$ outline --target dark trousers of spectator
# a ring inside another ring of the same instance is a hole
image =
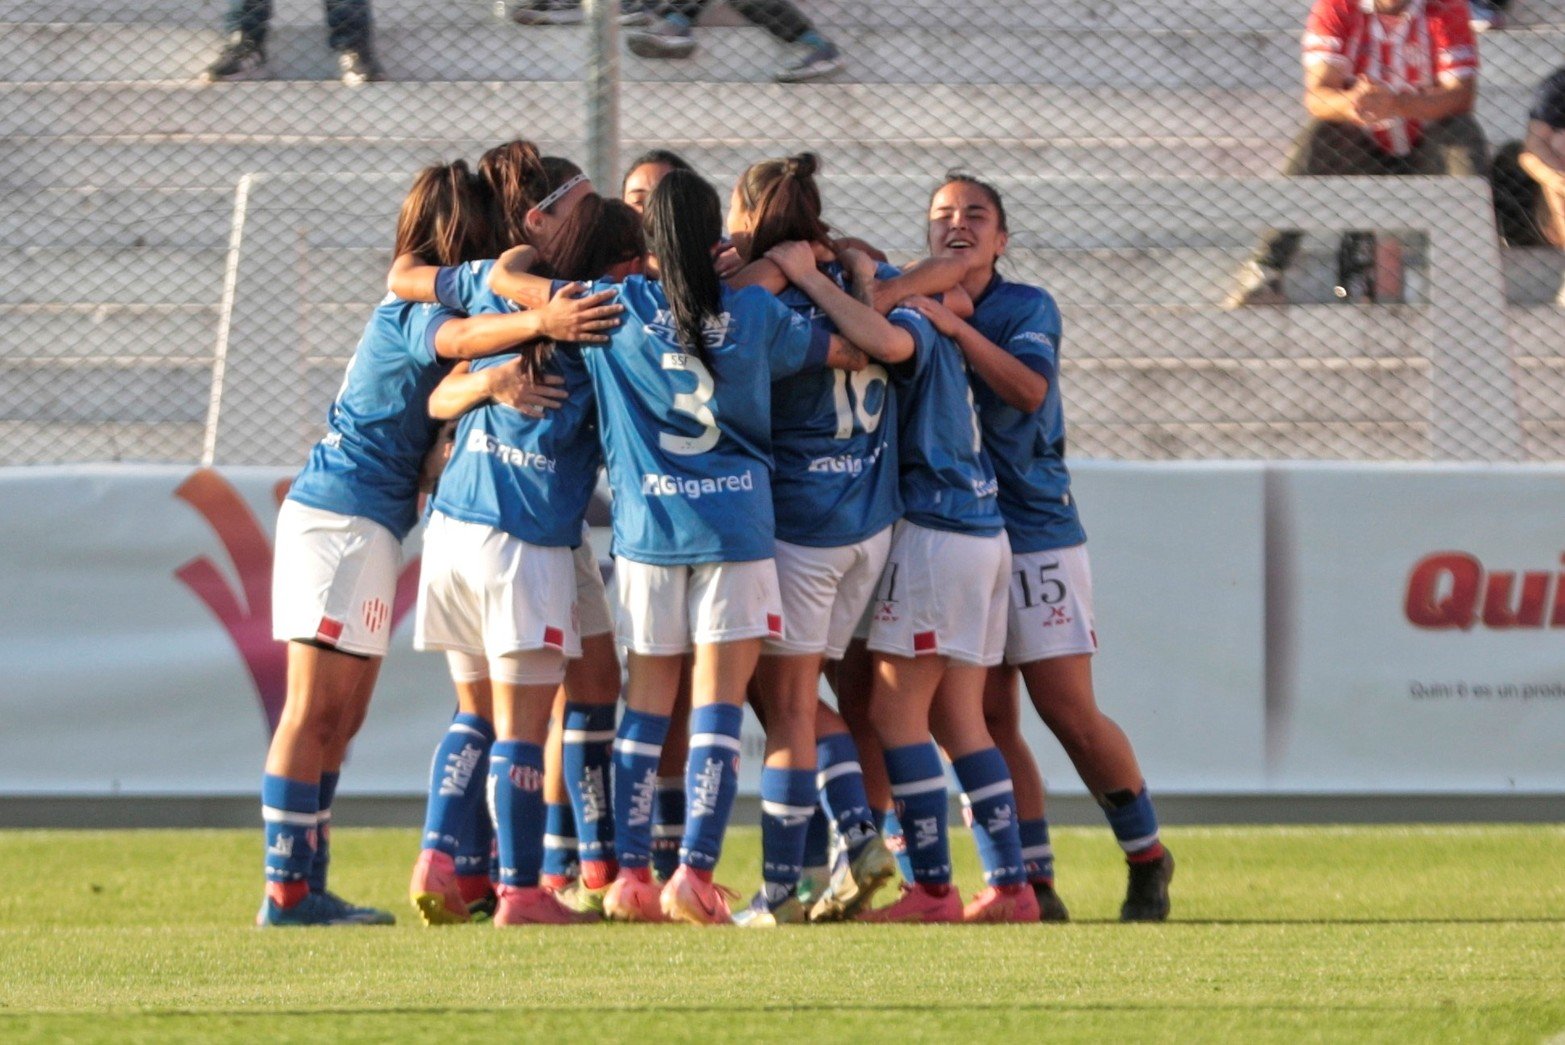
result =
[[[812,24],[791,0],[730,0],[731,6],[742,16],[765,29],[784,43],[793,43],[813,28]],[[670,0],[663,5],[666,12],[679,15],[694,23],[712,0]]]
[[[1390,176],[1421,175],[1488,176],[1487,143],[1474,116],[1466,114],[1423,124],[1421,139],[1406,156],[1394,156],[1380,149],[1366,131],[1354,125],[1316,120],[1309,121],[1295,140],[1282,171],[1289,176],[1338,176],[1361,175]],[[1295,258],[1303,234],[1297,230],[1272,230],[1263,240],[1255,259],[1266,269],[1286,270]]]
[[[324,0],[325,17],[329,45],[334,51],[363,50],[369,46],[372,27],[372,21],[369,0]],[[224,22],[225,33],[242,33],[245,38],[264,45],[273,11],[273,0],[230,0]]]

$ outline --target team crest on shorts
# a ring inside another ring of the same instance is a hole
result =
[[[377,632],[383,628],[389,620],[391,614],[390,607],[382,600],[378,598],[372,598],[363,605],[363,620],[366,627],[371,633]]]

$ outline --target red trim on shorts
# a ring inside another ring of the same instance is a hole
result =
[[[768,613],[766,616],[767,626],[769,632],[771,636],[779,638],[783,636],[783,619],[781,615]]]
[[[936,633],[932,631],[926,631],[913,634],[913,647],[915,655],[923,653],[932,653],[938,651]]]
[[[342,622],[323,616],[318,626],[315,638],[319,641],[335,644],[340,638],[344,627]]]
[[[561,628],[550,626],[546,626],[544,630],[543,639],[543,643],[548,646],[558,649],[563,650],[564,640],[564,636]]]

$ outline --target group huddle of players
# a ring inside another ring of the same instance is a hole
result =
[[[813,154],[763,161],[745,171],[727,201],[674,153],[654,151],[632,163],[619,200],[599,195],[575,164],[517,140],[488,151],[472,171],[461,161],[422,170],[401,209],[388,294],[371,316],[318,442],[278,514],[273,633],[289,645],[288,700],[269,751],[261,795],[267,843],[262,925],[379,924],[393,916],[343,900],[327,888],[330,810],[346,746],[362,721],[388,639],[403,540],[426,512],[414,645],[446,652],[460,707],[436,750],[410,899],[429,925],[489,918],[498,926],[610,920],[763,926],[814,921],[1015,922],[1069,918],[1055,886],[1041,775],[1021,732],[1018,678],[1103,809],[1129,863],[1124,920],[1166,919],[1173,866],[1129,740],[1096,706],[1090,671],[1096,640],[1085,537],[1070,488],[1058,375],[1060,315],[1050,294],[997,273],[1009,237],[1001,193],[970,174],[948,174],[927,205],[928,256],[899,271],[872,244],[838,235],[824,222]],[[713,878],[738,787],[741,717],[748,702],[767,733],[760,780],[763,883],[746,907]],[[946,765],[956,774],[987,886],[966,904],[952,886]],[[583,534],[600,468],[612,493],[612,594]],[[872,901],[900,873],[904,886],[888,905]],[[824,671],[837,706],[820,698]]]

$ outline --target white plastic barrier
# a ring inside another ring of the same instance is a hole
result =
[[[1559,738],[1565,735],[1565,595],[1558,564],[1565,544],[1565,469],[1227,464],[1082,464],[1075,483],[1093,549],[1101,653],[1096,666],[1100,702],[1130,733],[1153,787],[1167,793],[1263,793],[1271,791],[1565,791]],[[283,660],[269,622],[271,535],[281,469],[99,466],[0,470],[0,770],[0,794],[244,794],[257,786],[268,730],[282,700]],[[417,794],[453,704],[442,658],[409,649],[415,535],[410,543],[395,638],[367,724],[352,752],[343,787],[358,793]],[[1082,790],[1064,755],[1028,711],[1029,728],[1052,788]],[[755,793],[761,739],[752,724],[746,737],[745,790]]]

